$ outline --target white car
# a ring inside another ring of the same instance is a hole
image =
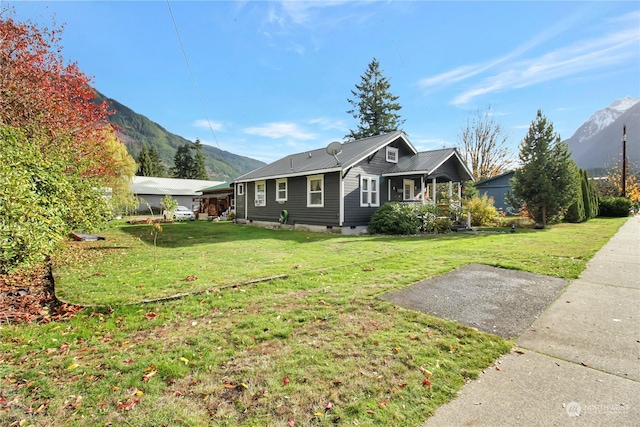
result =
[[[195,220],[195,213],[188,208],[184,206],[178,206],[173,213],[172,217],[170,216],[171,212],[164,210],[163,213],[163,217],[165,220],[170,219],[177,220],[175,221],[182,220]]]

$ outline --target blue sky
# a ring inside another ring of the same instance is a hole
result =
[[[171,132],[238,154],[269,162],[288,154],[323,147],[332,141],[341,140],[356,124],[347,101],[371,60],[376,57],[402,107],[400,113],[405,122],[403,129],[419,151],[454,146],[467,119],[476,111],[490,106],[516,148],[540,108],[564,139],[569,138],[590,115],[624,96],[640,97],[640,1],[501,2],[457,1],[311,1],[289,2],[263,1],[164,1],[10,1],[17,19],[49,24],[52,16],[66,27],[62,36],[63,57],[78,63],[99,91],[157,122]],[[176,32],[176,26],[187,58],[189,67]]]

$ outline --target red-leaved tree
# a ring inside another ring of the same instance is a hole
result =
[[[91,79],[81,71],[76,63],[67,64],[61,55],[60,38],[62,29],[41,28],[35,24],[18,22],[10,17],[11,9],[5,9],[0,16],[0,124],[22,129],[29,133],[45,133],[47,146],[42,149],[70,150],[78,161],[69,167],[80,167],[84,176],[101,176],[114,174],[109,168],[108,155],[105,151],[105,128],[111,127],[107,119],[110,114],[107,102],[95,103],[96,92],[90,85]]]
[[[37,264],[53,254],[71,230],[91,231],[101,227],[117,210],[132,204],[131,191],[128,184],[136,169],[135,163],[107,120],[109,115],[108,104],[96,101],[96,92],[90,85],[90,80],[75,63],[67,64],[61,55],[60,39],[61,29],[42,28],[34,24],[18,22],[11,17],[11,8],[0,8],[0,273]],[[107,200],[107,189],[111,189],[114,196]]]

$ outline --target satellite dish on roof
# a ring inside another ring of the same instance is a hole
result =
[[[326,150],[329,155],[333,155],[338,165],[340,164],[340,161],[337,156],[342,152],[342,145],[339,141],[335,141],[333,142],[332,142],[327,146]]]

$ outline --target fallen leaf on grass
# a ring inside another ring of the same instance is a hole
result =
[[[158,373],[158,371],[156,370],[152,370],[142,376],[142,380],[146,382],[147,381],[148,381]]]
[[[180,361],[184,363],[186,366],[189,362],[189,360],[183,357],[180,357],[179,360]]]
[[[283,386],[289,384],[290,381],[288,375],[285,375],[285,376],[282,381],[282,384]]]
[[[149,312],[144,315],[147,320],[152,320],[156,318],[157,316],[157,314],[153,312]]]
[[[294,427],[295,425],[294,421],[292,417],[289,417],[288,420],[288,424],[290,427]]]
[[[136,397],[137,398],[131,398],[123,402],[119,402],[117,409],[119,411],[129,411],[133,409],[134,409],[135,405],[140,402],[140,399]]]
[[[333,408],[333,404],[331,402],[327,402],[327,404],[325,406],[325,410],[331,410]]]
[[[188,282],[197,280],[199,278],[195,275],[190,275],[184,280],[188,281]]]
[[[430,379],[433,373],[423,367],[421,365],[420,370],[423,373],[427,379]]]

